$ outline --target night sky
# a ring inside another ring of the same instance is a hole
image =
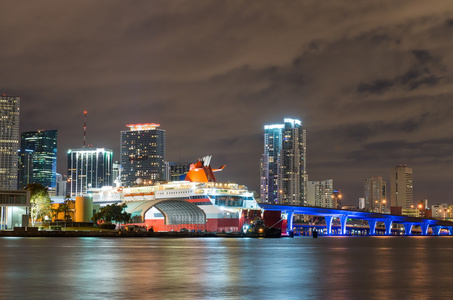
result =
[[[342,190],[345,204],[358,204],[358,198],[363,196],[363,182],[365,178],[380,176],[389,181],[391,166],[406,164],[414,171],[414,200],[429,198],[430,204],[453,201],[451,187],[453,179],[453,1],[123,1],[0,1],[0,93],[21,97],[21,131],[58,129],[58,172],[66,174],[66,150],[83,146],[83,111],[88,110],[87,142],[93,146],[114,149],[114,160],[119,160],[120,131],[127,130],[126,124],[156,122],[166,131],[166,161],[194,161],[198,157],[211,154],[213,167],[228,164],[218,179],[246,184],[251,190],[259,191],[259,162],[263,149],[264,124],[281,123],[284,117],[300,118],[307,132],[307,168],[309,180],[333,179],[335,188]]]

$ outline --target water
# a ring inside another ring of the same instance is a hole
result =
[[[322,237],[315,239],[306,237],[274,239],[195,238],[191,239],[123,238],[0,238],[0,299],[453,299],[453,237],[430,237]]]

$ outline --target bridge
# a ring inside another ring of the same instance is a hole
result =
[[[297,206],[289,205],[263,204],[258,204],[262,209],[270,211],[280,211],[287,215],[287,232],[293,230],[293,222],[294,214],[298,214],[314,216],[324,217],[326,222],[326,230],[328,235],[332,235],[332,223],[334,218],[340,219],[340,234],[346,234],[347,219],[358,219],[367,221],[369,225],[369,231],[370,235],[376,235],[376,222],[383,222],[385,226],[385,235],[391,235],[392,224],[403,224],[406,235],[412,235],[412,226],[420,226],[422,235],[428,235],[428,229],[431,228],[434,235],[439,235],[442,229],[447,229],[450,235],[453,235],[453,222],[440,220],[404,216],[349,210],[324,208],[320,207]]]

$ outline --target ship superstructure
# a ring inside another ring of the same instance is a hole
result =
[[[225,166],[214,170],[210,166],[210,157],[204,157],[192,165],[184,181],[177,181],[130,187],[106,187],[99,189],[90,189],[89,194],[93,199],[94,204],[106,205],[116,203],[126,203],[136,221],[140,221],[148,226],[155,229],[170,229],[164,225],[169,217],[155,203],[171,202],[180,201],[188,202],[198,207],[205,214],[206,223],[204,227],[199,224],[192,229],[203,229],[211,231],[240,231],[248,216],[250,211],[256,211],[255,215],[260,212],[260,207],[253,197],[253,193],[248,191],[245,186],[234,183],[224,183],[216,182],[214,172],[221,171]],[[180,223],[181,227],[191,227],[190,224]]]

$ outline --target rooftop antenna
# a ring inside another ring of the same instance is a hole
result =
[[[87,116],[87,112],[85,109],[84,114],[84,136],[83,140],[84,138],[83,146],[85,149],[86,145],[86,122]]]

